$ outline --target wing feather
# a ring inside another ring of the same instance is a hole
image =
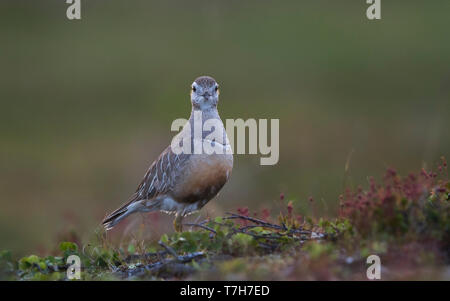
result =
[[[188,155],[182,154],[178,155],[172,152],[170,145],[161,154],[152,164],[149,168],[137,189],[136,192],[139,196],[139,200],[150,200],[162,194],[168,193],[174,186],[177,175],[180,171],[184,163],[187,161]]]

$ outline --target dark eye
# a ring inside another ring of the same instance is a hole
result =
[[[217,92],[219,88],[216,84],[215,89],[216,93]]]
[[[192,86],[192,91],[195,92],[196,92],[196,87],[194,86]]]

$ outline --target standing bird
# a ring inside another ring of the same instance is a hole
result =
[[[176,137],[184,137],[183,144],[187,141],[185,152],[175,152],[170,144],[151,165],[137,189],[128,201],[105,218],[102,223],[107,230],[113,228],[116,224],[129,215],[136,212],[162,211],[168,213],[175,213],[174,227],[177,232],[182,232],[182,220],[184,216],[199,210],[209,201],[214,198],[230,177],[233,165],[233,157],[228,139],[217,109],[219,94],[219,87],[215,80],[208,76],[201,76],[194,81],[191,88],[191,99],[192,109],[190,119]],[[196,147],[205,145],[205,143],[221,148],[223,152],[203,152],[194,151]],[[218,139],[210,139],[213,128],[224,134]],[[210,130],[204,130],[205,122],[214,124]],[[193,132],[200,127],[196,123],[200,122],[201,130],[200,135]]]

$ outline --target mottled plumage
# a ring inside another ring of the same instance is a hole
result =
[[[168,213],[176,213],[175,225],[177,231],[181,230],[181,220],[184,216],[201,209],[208,201],[214,198],[227,181],[231,174],[233,163],[233,157],[231,153],[215,154],[192,154],[186,153],[176,154],[169,145],[151,165],[135,192],[126,203],[106,217],[103,222],[106,229],[110,229],[127,216],[135,212],[146,212],[158,210]],[[223,128],[217,109],[219,91],[216,81],[210,77],[204,76],[196,79],[193,84],[191,93],[192,111],[190,119],[187,123],[192,124],[194,119],[194,113],[202,112],[202,124],[209,119],[214,119]],[[188,134],[192,145],[204,142],[207,133],[203,133],[200,139],[191,134],[192,127],[185,127],[181,133]],[[230,149],[224,128],[224,141],[217,142],[225,149]]]

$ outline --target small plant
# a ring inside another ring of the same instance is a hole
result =
[[[400,176],[394,169],[388,169],[381,183],[376,183],[374,179],[370,178],[370,188],[366,191],[360,188],[355,191],[348,190],[340,197],[341,203],[340,217],[349,219],[352,224],[362,238],[376,238],[381,236],[394,238],[398,240],[433,240],[442,244],[442,248],[448,250],[448,243],[450,236],[450,208],[449,199],[450,185],[447,174],[447,163],[443,157],[442,162],[438,167],[438,172],[422,170],[419,174],[410,174],[405,177]]]
[[[364,279],[365,258],[373,253],[383,257],[383,264],[390,266],[390,270],[418,270],[424,266],[434,267],[437,272],[442,263],[450,263],[450,210],[449,199],[450,187],[447,171],[447,162],[443,159],[436,172],[423,170],[419,173],[402,177],[393,169],[388,169],[380,184],[371,177],[368,189],[346,190],[339,198],[341,205],[338,216],[332,219],[300,216],[299,201],[285,199],[284,194],[280,195],[279,214],[271,214],[267,208],[251,214],[248,208],[238,208],[237,213],[228,213],[224,216],[184,225],[191,229],[181,233],[163,234],[158,242],[145,243],[134,238],[126,245],[115,248],[105,237],[104,232],[98,231],[94,240],[84,246],[68,241],[59,244],[58,255],[42,257],[31,255],[15,260],[9,251],[0,251],[0,279],[15,280],[66,280],[67,258],[72,254],[80,257],[82,269],[82,279],[90,280],[143,279],[183,279],[189,277],[195,279],[307,279],[311,280]],[[389,277],[402,280],[401,273]],[[311,197],[307,203],[313,206],[315,201]]]

